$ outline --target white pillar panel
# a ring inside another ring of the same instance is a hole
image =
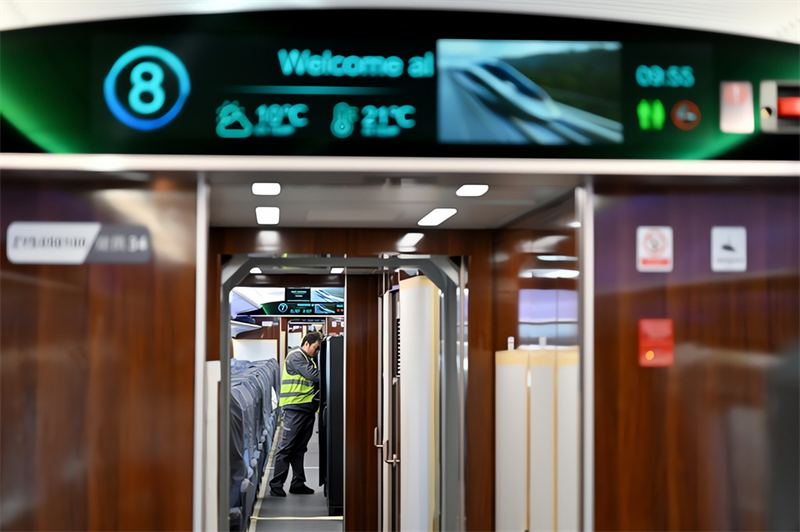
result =
[[[216,524],[218,519],[217,504],[218,472],[218,436],[219,414],[219,389],[221,369],[219,361],[206,361],[205,366],[205,380],[203,388],[205,409],[203,419],[203,423],[205,430],[204,437],[204,446],[203,467],[204,473],[202,530],[213,530],[217,528]]]
[[[495,528],[498,532],[518,532],[527,529],[527,468],[520,465],[527,463],[527,437],[526,432],[528,423],[527,372],[527,352],[516,350],[496,352],[496,419],[495,423],[496,461],[495,496],[496,501]]]
[[[580,414],[579,371],[577,352],[559,354],[557,405],[557,435],[558,439],[557,464],[557,530],[567,532],[578,531],[580,506],[579,507],[580,479],[579,473],[580,457]]]
[[[513,350],[496,352],[496,435],[496,509],[495,528],[499,531],[547,531],[576,531],[579,524],[579,494],[580,406],[578,353],[576,349]]]
[[[529,426],[531,446],[529,462],[530,476],[530,531],[552,531],[554,527],[554,464],[555,439],[554,390],[554,370],[552,363],[546,364],[553,355],[544,355],[535,351],[532,355],[533,362],[530,369],[530,411]]]
[[[438,529],[439,465],[438,457],[439,433],[439,354],[440,348],[439,325],[439,290],[425,277],[419,276],[400,281],[400,355],[401,363],[400,386],[400,527],[401,531],[426,531]]]

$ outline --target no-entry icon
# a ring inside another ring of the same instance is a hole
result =
[[[668,226],[638,226],[636,237],[637,242],[636,249],[637,272],[671,272],[673,268],[673,235],[672,228]]]

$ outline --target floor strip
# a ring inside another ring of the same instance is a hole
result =
[[[274,436],[270,454],[268,458],[267,463],[259,489],[259,496],[254,509],[250,524],[248,528],[248,532],[255,532],[255,520],[257,519],[255,516],[259,515],[264,497],[265,491],[267,489],[269,480],[270,472],[273,466],[275,453],[278,443],[280,434],[282,430],[282,421],[276,429]]]

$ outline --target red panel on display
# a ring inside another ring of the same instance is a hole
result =
[[[800,97],[778,97],[778,118],[796,118],[800,117]]]

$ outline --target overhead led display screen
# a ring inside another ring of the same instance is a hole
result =
[[[756,87],[768,80],[799,80],[798,46],[677,30],[606,22],[483,13],[392,11],[340,11],[292,11],[156,18],[4,32],[0,56],[0,130],[3,152],[202,154],[241,155],[324,155],[553,158],[786,159],[798,153],[796,132],[761,128]],[[742,62],[741,56],[757,52],[770,61]],[[353,27],[353,20],[374,20],[375,24]]]
[[[284,289],[284,300],[273,300],[262,302],[261,307],[265,314],[276,316],[307,315],[344,315],[344,287],[290,287]]]
[[[129,48],[132,39],[118,36],[98,37],[95,41],[94,79],[103,78],[103,94],[92,97],[93,143],[122,145],[158,138],[166,147],[180,139],[183,148],[214,153],[274,154],[289,151],[298,146],[317,143],[348,147],[365,140],[409,142],[430,140],[435,129],[435,62],[433,48],[425,43],[396,45],[378,42],[323,41],[234,36],[182,35],[152,39],[146,44]]]

